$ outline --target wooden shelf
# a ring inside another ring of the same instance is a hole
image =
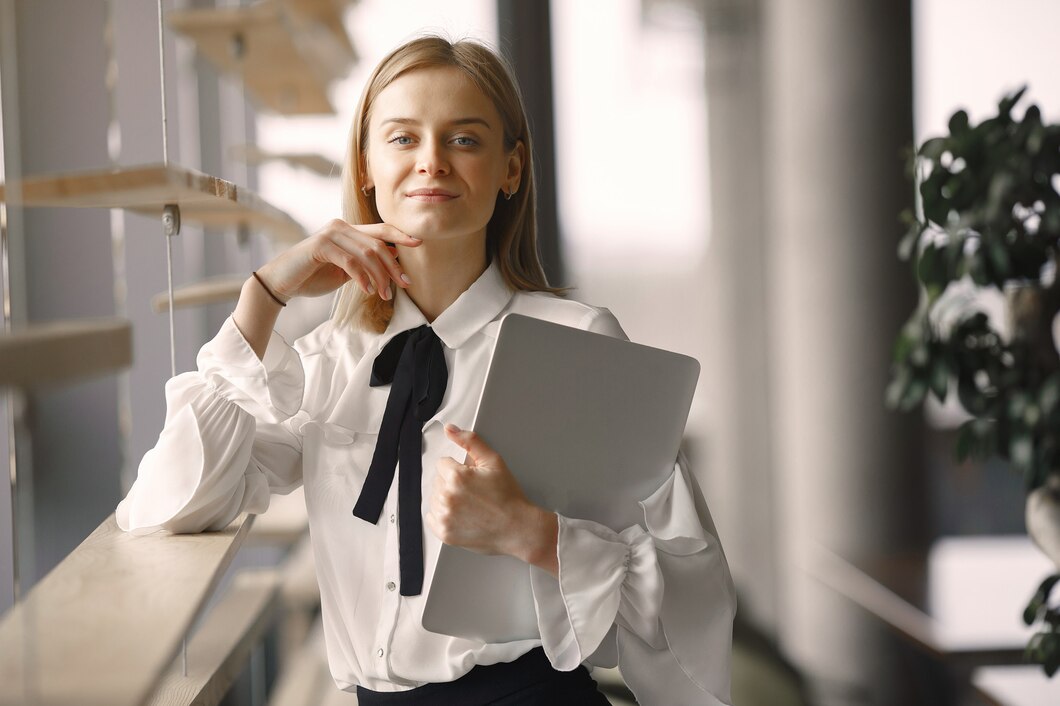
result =
[[[141,537],[122,532],[111,515],[0,621],[0,704],[105,704],[119,706],[142,704],[152,693],[178,654],[181,642],[238,549],[252,522],[252,516],[242,515],[222,532],[176,535],[159,532]]]
[[[160,218],[165,204],[175,203],[180,206],[182,222],[212,227],[228,227],[243,226],[266,230],[282,241],[296,242],[305,236],[302,227],[287,214],[265,202],[249,190],[240,188],[230,182],[179,166],[154,164],[87,172],[59,174],[24,178],[20,183],[20,205],[30,207],[90,207],[123,209]],[[0,202],[7,199],[7,186],[0,183]]]
[[[31,325],[7,334],[0,333],[0,386],[29,387],[67,382],[125,368],[132,364],[132,324],[126,319],[108,318],[66,321]]]
[[[279,575],[276,570],[246,570],[236,576],[231,586],[190,639],[187,646],[187,677],[183,673],[182,659],[178,658],[171,666],[149,703],[153,706],[172,706],[176,704],[192,704],[203,705],[219,703],[247,663],[252,648],[258,644],[278,613],[280,608]]]
[[[252,165],[258,165],[270,161],[282,161],[293,166],[307,169],[325,177],[339,177],[341,173],[341,165],[322,155],[310,153],[278,153],[268,152],[257,147],[244,145],[233,148],[230,152],[233,158],[241,160]]]
[[[250,6],[186,10],[167,13],[166,22],[170,28],[194,41],[200,54],[220,71],[237,75],[255,99],[265,107],[285,115],[335,113],[327,94],[328,82],[346,75],[356,57],[341,21],[324,3],[312,2],[304,9],[293,9],[296,3],[276,0],[263,0]]]
[[[314,62],[323,67],[333,79],[344,78],[358,57],[343,22],[343,16],[350,0],[278,0],[291,24],[297,43]]]
[[[325,28],[334,35],[336,41],[346,46],[348,53],[356,59],[356,53],[343,23],[343,17],[348,7],[352,6],[357,0],[281,0],[285,8],[293,14],[299,15]]]
[[[238,300],[243,285],[247,278],[242,275],[228,276],[213,278],[182,286],[174,289],[174,307],[178,309],[215,303]],[[161,292],[152,297],[151,302],[152,309],[157,313],[162,313],[168,311],[170,305],[168,292]]]

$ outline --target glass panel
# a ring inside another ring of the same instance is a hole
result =
[[[15,391],[0,387],[0,493],[0,590],[0,615],[10,607],[29,583],[34,572],[33,559],[34,555],[31,478],[28,455],[17,456],[16,429],[25,430],[21,420],[22,396]],[[15,175],[19,163],[17,105],[17,83],[15,79],[14,0],[0,0],[0,182],[5,182]],[[17,279],[21,270],[21,212],[16,206],[0,202],[0,336],[9,331],[18,312],[14,305],[12,273]]]
[[[709,209],[703,24],[692,3],[637,0],[599,0],[552,4],[558,186],[561,227],[571,270],[606,266],[605,260],[637,260],[637,268],[672,269],[676,263],[697,264],[705,249]]]

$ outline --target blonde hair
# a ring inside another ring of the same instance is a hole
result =
[[[513,290],[550,292],[564,296],[566,289],[548,285],[537,249],[536,196],[533,174],[532,143],[523,102],[511,69],[505,60],[487,46],[471,40],[450,41],[440,36],[423,36],[410,41],[394,50],[380,62],[368,80],[352,123],[342,178],[343,218],[351,224],[377,223],[382,221],[373,199],[360,190],[366,182],[366,154],[370,119],[374,103],[380,92],[402,75],[420,69],[442,67],[458,67],[492,101],[501,117],[505,150],[512,151],[520,140],[525,149],[520,188],[510,200],[498,197],[493,215],[487,225],[487,260],[496,263],[505,282]],[[350,324],[378,332],[384,331],[393,313],[393,299],[386,301],[375,295],[368,296],[351,280],[340,289],[333,312],[336,324]]]

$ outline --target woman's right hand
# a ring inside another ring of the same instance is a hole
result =
[[[367,293],[376,292],[384,299],[390,299],[390,280],[407,289],[408,283],[389,243],[415,247],[423,241],[407,235],[387,224],[352,225],[337,218],[308,238],[291,247],[257,270],[260,283],[252,276],[245,282],[232,317],[234,323],[259,359],[263,359],[280,309],[273,296],[284,302],[297,296],[310,297],[328,294],[352,279]]]
[[[283,301],[296,297],[312,297],[325,295],[353,279],[366,294],[376,293],[383,299],[390,299],[390,281],[403,288],[408,287],[408,282],[396,258],[392,242],[413,248],[423,241],[412,237],[385,223],[354,225],[335,218],[314,234],[280,254],[258,270],[258,274]]]

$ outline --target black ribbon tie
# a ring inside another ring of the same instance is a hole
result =
[[[373,524],[378,522],[398,466],[398,511],[400,595],[414,596],[421,594],[424,571],[421,505],[422,449],[422,425],[436,413],[445,393],[448,377],[442,342],[430,326],[425,324],[394,336],[377,356],[373,364],[370,387],[391,385],[373,457],[361,493],[353,510],[353,515]]]

